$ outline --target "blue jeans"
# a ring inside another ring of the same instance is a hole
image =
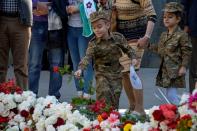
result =
[[[67,37],[68,43],[68,47],[70,52],[73,65],[73,68],[75,72],[78,68],[78,65],[81,59],[85,56],[86,50],[88,46],[89,39],[83,36],[82,35],[82,28],[78,27],[68,27]],[[83,87],[81,87],[80,88],[78,79],[74,78],[77,91],[83,91],[81,92],[89,94],[89,85],[90,85],[93,78],[93,73],[92,62],[90,59],[90,62],[86,69],[83,71],[83,75],[84,81],[85,82]]]
[[[47,34],[48,26],[47,28],[48,23],[46,22],[35,22],[33,27],[32,30],[32,37],[29,49],[29,69],[28,73],[29,77],[29,90],[33,91],[36,94],[38,94],[39,82],[41,69],[42,67],[42,57],[44,49],[46,46],[47,38]],[[60,48],[56,48],[58,49],[50,49],[48,52],[48,57],[50,65],[50,74],[49,93],[47,94],[56,96],[58,99],[60,96],[59,89],[61,88],[62,82],[62,77],[60,74],[53,72],[53,66],[63,66],[64,54],[64,50]]]

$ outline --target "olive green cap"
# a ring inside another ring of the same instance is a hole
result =
[[[109,14],[105,11],[96,11],[98,12],[94,12],[90,14],[90,21],[91,23],[101,19],[104,19],[109,21]]]
[[[163,11],[168,12],[178,12],[176,11],[182,12],[183,11],[183,7],[180,3],[174,2],[170,2],[166,4],[163,10]]]

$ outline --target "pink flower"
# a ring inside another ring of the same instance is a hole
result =
[[[195,94],[190,96],[189,99],[189,108],[192,109],[196,114],[197,112],[197,93],[195,93]]]

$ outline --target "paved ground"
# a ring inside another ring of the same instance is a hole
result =
[[[146,109],[151,108],[152,106],[160,104],[165,102],[165,101],[161,96],[158,91],[155,85],[155,79],[157,72],[158,69],[144,68],[142,68],[140,72],[140,77],[142,78],[144,87],[144,105]],[[61,89],[61,93],[62,95],[60,99],[62,101],[66,101],[70,102],[72,98],[72,97],[76,96],[76,92],[74,83],[73,79],[68,85],[68,76],[65,75],[63,78],[63,84]],[[48,91],[49,83],[49,72],[47,71],[42,71],[41,75],[39,92],[39,96],[46,96]],[[122,108],[126,109],[128,106],[128,101],[125,93],[123,89],[120,100],[120,108]],[[13,78],[13,68],[9,69],[8,78]],[[183,92],[187,92],[188,91],[188,87],[185,89],[180,89],[179,92],[180,96]],[[155,96],[155,93],[160,97],[163,99],[161,100],[159,100],[158,97]],[[188,85],[188,74],[186,77],[187,83],[187,87]],[[162,91],[165,93],[165,90]],[[92,97],[95,98],[95,95]],[[95,85],[95,82],[94,83]]]

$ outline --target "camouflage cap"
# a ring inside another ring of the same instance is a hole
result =
[[[110,20],[109,19],[109,14],[107,12],[103,11],[96,11],[98,12],[94,12],[90,14],[90,21],[91,23],[96,21],[100,19]]]
[[[163,11],[168,12],[175,12],[179,11],[182,12],[183,11],[183,7],[180,3],[174,2],[170,2],[166,4],[164,9],[163,10]]]

